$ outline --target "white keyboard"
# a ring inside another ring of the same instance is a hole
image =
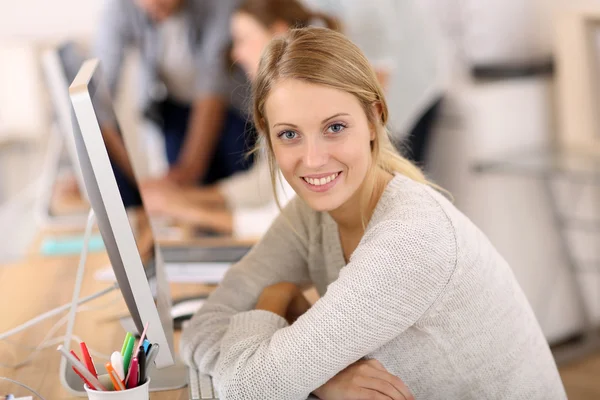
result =
[[[212,378],[208,375],[200,374],[197,370],[191,369],[188,369],[189,375],[188,388],[189,386],[189,400],[204,400],[206,399],[211,400],[218,400],[217,394],[213,386],[212,382]]]

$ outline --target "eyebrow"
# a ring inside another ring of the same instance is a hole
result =
[[[349,116],[349,114],[347,113],[338,113],[336,114],[335,114],[322,120],[321,124],[323,124],[328,121],[334,118],[341,116]],[[298,128],[298,126],[294,124],[288,123],[277,123],[273,125],[272,128],[274,128],[277,126],[287,126],[295,128]]]

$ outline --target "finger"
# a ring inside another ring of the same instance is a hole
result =
[[[388,381],[376,378],[363,376],[359,376],[352,382],[357,386],[377,392],[385,396],[386,399],[399,400],[405,400],[404,394],[397,388]]]
[[[386,368],[384,367],[382,363],[375,359],[370,359],[366,361],[366,365],[367,364],[381,371],[388,372]]]
[[[363,372],[364,376],[368,376],[374,378],[384,381],[388,383],[401,395],[400,400],[413,400],[413,396],[412,394],[406,385],[401,379],[394,375],[389,373],[384,367],[382,372],[382,370],[378,369],[372,364],[368,363],[369,369],[365,368]],[[378,361],[379,365],[381,365]]]
[[[389,400],[393,399],[388,396],[377,391],[367,388],[362,387],[358,389],[358,396],[355,398],[358,400]]]

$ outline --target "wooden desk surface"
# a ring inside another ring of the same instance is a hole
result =
[[[78,263],[78,256],[68,257],[43,258],[32,252],[25,261],[15,264],[0,266],[0,283],[1,305],[0,332],[4,332],[54,308],[70,302]],[[128,312],[118,290],[87,304],[98,309],[87,311],[81,311],[77,314],[74,333],[87,343],[90,348],[103,354],[107,354],[120,349],[124,336],[124,332],[115,316]],[[77,399],[66,391],[60,383],[58,374],[60,357],[54,346],[41,352],[34,358],[32,363],[18,369],[11,369],[0,366],[0,376],[9,377],[32,387],[48,400]],[[0,342],[0,364],[14,364],[25,359],[32,351],[22,346],[37,346],[49,330],[61,317],[56,316],[12,337],[10,341]],[[93,277],[94,271],[107,265],[108,259],[105,253],[89,254],[81,296],[87,296],[109,286],[107,282],[98,282]],[[207,293],[211,288],[201,285],[172,285],[172,292],[175,297]],[[177,391],[152,393],[150,399],[188,399],[188,389],[182,389]],[[0,380],[0,394],[11,393],[24,396],[31,394],[11,383]],[[63,336],[66,325],[55,336]],[[95,362],[104,361],[96,357]]]

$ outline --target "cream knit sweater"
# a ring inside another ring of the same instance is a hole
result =
[[[345,263],[336,224],[328,214],[313,211],[299,198],[292,200],[264,237],[244,259],[233,267],[182,335],[181,353],[185,361],[212,375],[222,400],[268,399],[281,400],[305,399],[309,394],[347,366],[362,358],[375,358],[406,383],[417,399],[435,400],[474,399],[565,399],[566,395],[550,350],[533,313],[509,266],[480,231],[445,198],[430,188],[397,174],[383,193],[364,235],[349,262]],[[269,312],[253,309],[262,288],[281,281],[289,281],[301,284],[313,282],[322,298],[290,327],[283,318]]]

